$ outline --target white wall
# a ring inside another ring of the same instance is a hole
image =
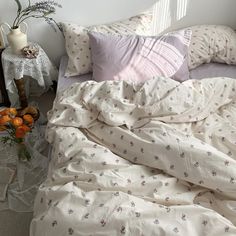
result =
[[[203,23],[218,24],[226,24],[236,28],[236,16],[235,12],[236,6],[236,0],[59,0],[57,1],[63,5],[63,8],[58,10],[54,18],[58,21],[70,21],[77,22],[82,25],[105,23],[129,17],[149,8],[151,6],[157,1],[156,10],[156,32],[160,32],[173,29],[179,28],[190,25]],[[53,61],[58,65],[61,55],[65,53],[64,48],[64,39],[60,33],[56,33],[42,20],[33,20],[28,20],[29,28],[28,37],[30,41],[36,41],[43,47]],[[14,0],[0,0],[0,22],[5,22],[12,23],[13,19],[15,15],[16,7]],[[28,2],[25,0],[21,0],[21,2]]]
[[[156,5],[156,15],[157,23],[156,21],[157,32],[168,31],[192,25],[201,24],[224,24],[232,27],[236,30],[236,16],[235,12],[236,6],[236,0],[159,0]]]

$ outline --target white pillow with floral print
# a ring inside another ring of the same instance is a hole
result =
[[[197,26],[189,27],[192,31],[192,37],[191,42],[189,48],[188,59],[189,69],[195,68],[204,63],[208,63],[212,61],[214,62],[230,64],[236,64],[236,34],[233,29],[227,26],[219,25],[199,25]]]
[[[88,73],[92,71],[91,59],[88,32],[93,31],[108,34],[127,34],[150,35],[151,31],[152,15],[150,11],[149,13],[144,13],[137,16],[132,17],[129,19],[117,22],[111,24],[90,26],[87,27],[72,23],[61,23],[63,31],[65,36],[66,44],[66,49],[69,59],[66,71],[64,76],[73,76],[80,75]]]

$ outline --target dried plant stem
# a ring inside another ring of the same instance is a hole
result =
[[[37,2],[32,5],[31,2],[31,0],[28,0],[28,6],[24,9],[22,9],[22,6],[20,0],[15,0],[18,6],[18,9],[16,17],[13,22],[12,28],[14,29],[18,28],[20,24],[24,21],[29,18],[42,18],[51,26],[56,30],[56,26],[60,29],[59,25],[56,22],[52,17],[47,17],[50,15],[55,13],[57,7],[61,8],[62,6],[53,0],[45,0]]]

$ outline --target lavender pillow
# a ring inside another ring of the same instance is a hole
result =
[[[189,73],[187,61],[187,53],[191,38],[191,30],[186,29],[174,32],[157,37],[153,37],[130,35],[107,35],[95,32],[90,32],[89,34],[93,67],[93,76],[96,81],[111,80],[127,80],[135,82],[143,82],[155,76],[159,76],[170,77],[178,81],[183,81],[189,78]]]

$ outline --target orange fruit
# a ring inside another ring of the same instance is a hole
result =
[[[21,128],[26,132],[32,131],[31,130],[29,126],[28,128],[28,126],[24,124],[19,127]]]
[[[26,123],[31,125],[32,123],[33,125],[34,120],[32,116],[28,114],[27,114],[23,116],[24,121],[26,121]]]
[[[9,108],[9,111],[10,115],[15,116],[17,115],[17,112],[16,108]]]
[[[24,138],[24,137],[26,133],[22,127],[20,126],[19,128],[18,126],[15,132],[16,139],[17,138]]]
[[[0,131],[5,131],[7,129],[6,126],[0,126]]]
[[[9,115],[5,115],[1,117],[0,118],[0,125],[5,125],[12,120]]]
[[[9,115],[10,111],[9,113],[9,108],[7,108],[5,109],[0,111],[0,116],[2,116]]]
[[[12,119],[12,124],[16,127],[21,126],[23,123],[23,119],[19,117],[16,117]]]

